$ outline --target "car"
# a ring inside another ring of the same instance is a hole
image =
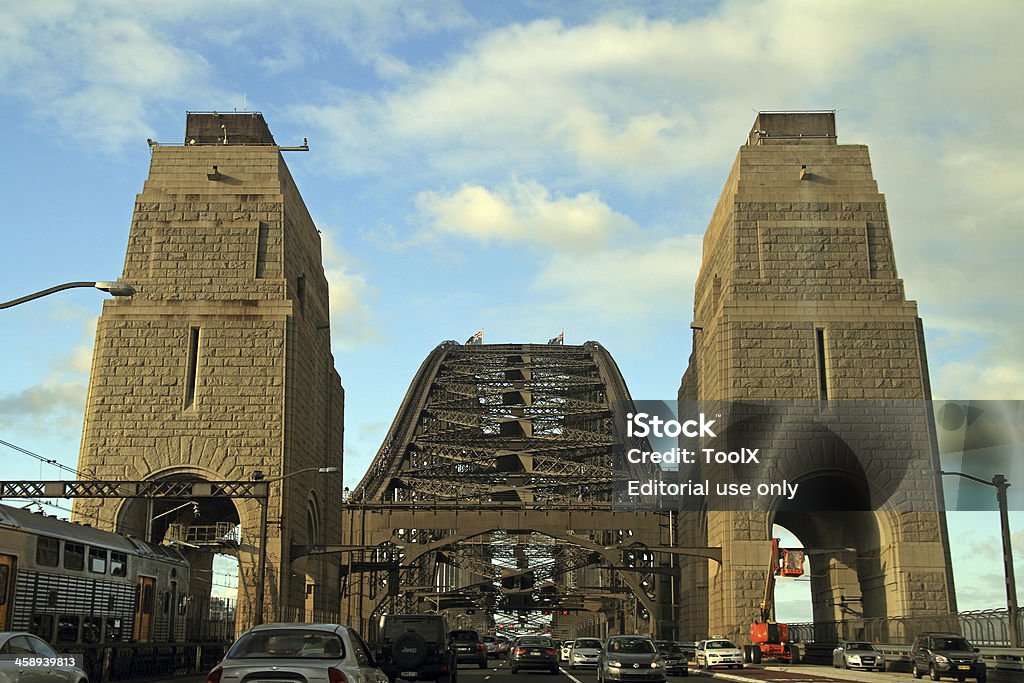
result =
[[[410,681],[437,681],[441,683],[452,683],[455,679],[456,662],[454,652],[448,640],[448,624],[442,615],[414,614],[390,614],[382,617],[378,631],[377,663],[379,667],[393,683],[398,678]]]
[[[602,650],[602,644],[600,640],[596,638],[585,638],[577,638],[573,643],[568,659],[571,669],[575,669],[581,667],[596,667],[597,665],[599,656]]]
[[[834,668],[851,669],[860,669],[885,671],[885,656],[870,643],[859,641],[841,642],[833,651],[833,664]]]
[[[515,674],[522,669],[539,669],[546,670],[552,674],[557,674],[559,670],[557,652],[550,638],[542,636],[525,636],[518,639],[510,655],[509,662],[511,673]]]
[[[682,651],[687,657],[688,661],[693,661],[695,657],[696,646],[696,642],[688,641],[676,641],[676,645],[679,646]]]
[[[495,636],[491,635],[484,635],[482,639],[487,657],[492,658],[497,658],[498,656],[497,640]]]
[[[0,681],[34,680],[73,683],[88,683],[88,676],[79,664],[81,655],[59,654],[47,643],[37,636],[26,632],[13,631],[0,633]]]
[[[574,641],[572,640],[564,641],[559,649],[559,659],[562,661],[568,661],[570,652],[572,648]]]
[[[962,681],[968,678],[974,678],[979,683],[985,683],[987,675],[987,669],[978,649],[973,647],[963,636],[955,633],[946,633],[926,632],[917,636],[911,648],[912,672],[915,678],[920,678],[926,672],[933,681],[938,681],[943,677],[950,677]]]
[[[652,683],[663,683],[666,679],[666,671],[664,661],[652,639],[642,635],[620,635],[607,638],[599,658],[597,668],[597,679],[599,683],[605,683],[615,681],[624,681]]]
[[[665,662],[666,672],[669,675],[677,675],[688,676],[688,656],[678,643],[670,641],[654,641]]]
[[[697,644],[695,652],[695,666],[708,669],[716,667],[737,668],[743,668],[743,655],[741,650],[731,641],[721,638],[714,638],[701,641]]]
[[[506,636],[500,635],[496,637],[496,646],[497,656],[500,658],[507,658],[510,650],[510,641]]]
[[[345,625],[312,623],[270,623],[256,626],[244,632],[228,650],[223,659],[211,670],[206,683],[226,683],[230,681],[286,679],[327,681],[331,683],[344,683],[348,681],[360,681],[366,683],[388,683],[388,676],[377,667],[375,660],[362,638],[352,629]]]
[[[476,630],[460,629],[450,631],[449,638],[452,642],[455,653],[456,664],[468,661],[477,664],[480,669],[486,669],[488,665],[488,657],[484,643]]]

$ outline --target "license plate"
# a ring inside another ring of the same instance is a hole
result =
[[[957,667],[959,671],[960,670],[970,670],[970,666],[968,665],[961,665]]]
[[[540,656],[542,653],[539,651],[531,651],[529,654],[532,656]]]
[[[416,678],[419,674],[415,671],[403,671],[401,674],[402,677],[409,678]]]

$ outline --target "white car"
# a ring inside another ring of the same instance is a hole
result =
[[[568,659],[571,669],[575,669],[578,667],[597,667],[598,662],[598,658],[602,650],[602,644],[600,640],[596,638],[578,638],[573,642]]]
[[[569,661],[569,657],[574,641],[572,640],[566,640],[561,646],[559,652],[559,657],[560,661]]]
[[[743,655],[741,650],[731,641],[724,639],[710,639],[698,642],[695,654],[695,662],[698,668],[729,667],[743,668]]]

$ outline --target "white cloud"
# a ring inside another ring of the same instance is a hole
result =
[[[368,304],[373,295],[373,291],[363,275],[354,272],[352,260],[336,244],[333,231],[321,227],[321,237],[324,271],[329,286],[331,329],[332,343],[345,351],[380,338],[377,319]]]
[[[614,237],[635,234],[637,227],[628,217],[616,212],[603,202],[596,192],[584,192],[571,197],[552,196],[549,190],[536,181],[513,181],[494,191],[478,185],[465,185],[453,193],[423,192],[416,197],[416,206],[436,235],[452,235],[485,242],[521,243],[572,250],[591,250],[607,243]]]
[[[698,236],[676,236],[657,240],[643,239],[631,244],[608,248],[588,255],[584,264],[571,254],[557,254],[534,281],[533,288],[548,295],[561,295],[564,305],[581,316],[592,316],[605,321],[617,320],[634,322],[643,319],[651,319],[663,314],[666,306],[678,307],[681,293],[692,292],[700,264],[701,240]],[[685,308],[691,307],[687,300]]]

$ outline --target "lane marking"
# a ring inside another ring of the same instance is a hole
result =
[[[559,671],[570,679],[574,683],[583,683],[582,681],[574,676],[568,672],[563,668],[559,667]]]

